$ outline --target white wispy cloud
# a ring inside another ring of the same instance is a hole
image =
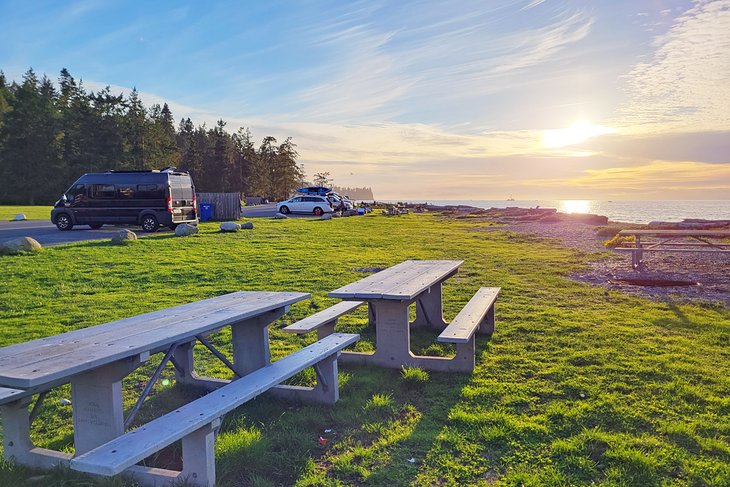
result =
[[[538,187],[581,188],[581,189],[619,191],[629,194],[642,195],[648,192],[655,193],[670,191],[683,192],[706,198],[722,197],[730,191],[730,166],[687,161],[652,161],[647,163],[634,166],[613,167],[604,169],[588,169],[580,176],[568,178],[536,179],[526,181],[522,183]]]
[[[730,0],[716,0],[712,1],[697,1],[693,7],[677,18],[669,31],[654,40],[655,52],[650,61],[639,63],[627,76],[628,100],[617,119],[617,123],[630,126],[636,131],[679,130],[689,130],[693,131],[730,129]]]
[[[504,30],[501,26],[506,16],[517,16],[517,12],[492,6],[485,6],[472,11],[470,15],[450,15],[444,10],[453,6],[429,2],[423,11],[414,11],[396,27],[389,28],[373,22],[366,18],[351,19],[337,30],[328,29],[309,41],[318,46],[334,46],[331,62],[317,68],[317,78],[327,80],[301,90],[297,98],[302,107],[297,114],[304,118],[346,121],[367,118],[385,120],[400,116],[406,118],[428,106],[433,110],[454,111],[473,104],[479,98],[499,91],[516,83],[526,83],[526,78],[541,79],[550,69],[549,62],[556,64],[569,47],[585,38],[591,30],[594,20],[586,11],[566,8],[558,10],[548,19],[539,19],[536,25],[515,30]],[[529,74],[529,70],[538,67],[544,72]]]

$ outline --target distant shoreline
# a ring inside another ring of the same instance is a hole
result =
[[[553,208],[562,213],[581,213],[607,216],[610,221],[631,224],[647,224],[658,221],[679,223],[685,220],[730,220],[730,200],[648,200],[644,201],[556,200],[454,200],[402,201],[410,207],[451,207],[480,209],[533,208]],[[394,200],[378,201],[378,203],[395,204]]]

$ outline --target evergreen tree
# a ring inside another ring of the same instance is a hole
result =
[[[84,173],[114,169],[157,169],[167,166],[176,166],[191,173],[198,189],[207,192],[238,192],[270,198],[284,198],[303,181],[303,168],[297,164],[296,146],[290,138],[278,146],[275,137],[265,137],[257,149],[248,129],[241,128],[234,134],[227,133],[225,121],[220,120],[212,130],[203,125],[196,128],[190,119],[183,119],[175,131],[172,112],[167,104],[153,106],[147,111],[135,88],[128,96],[112,94],[109,86],[95,93],[86,91],[81,80],[77,82],[67,69],[63,67],[58,78],[58,91],[47,77],[39,78],[32,69],[25,73],[21,84],[9,82],[0,70],[0,177],[4,183],[0,188],[0,203],[31,204],[50,204],[76,179]]]

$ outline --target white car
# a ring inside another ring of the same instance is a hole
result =
[[[283,214],[295,213],[310,214],[317,216],[319,216],[325,213],[332,213],[333,209],[326,197],[320,196],[296,196],[277,204],[277,211]]]

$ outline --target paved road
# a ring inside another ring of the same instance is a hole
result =
[[[272,204],[259,205],[247,207],[243,207],[242,211],[241,216],[245,218],[272,217],[277,213],[275,203],[270,203]]]
[[[60,231],[49,221],[39,220],[15,221],[0,221],[0,241],[26,236],[35,239],[44,246],[49,246],[72,242],[108,239],[121,227],[113,226],[105,226],[97,230],[91,230],[87,225],[79,225],[68,231]],[[150,235],[142,232],[140,227],[133,226],[129,228],[140,237]],[[161,227],[155,234],[171,231],[165,227]]]

